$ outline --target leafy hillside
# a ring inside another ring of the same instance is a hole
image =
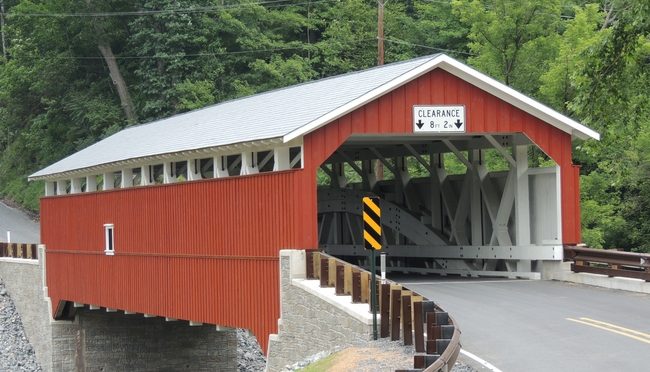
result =
[[[0,194],[35,211],[43,186],[38,182],[27,184],[26,175],[127,126],[160,118],[228,99],[375,65],[377,60],[377,0],[22,0],[2,0],[2,53],[0,57]],[[516,1],[512,0],[389,0],[385,6],[385,32],[386,62],[390,62],[443,51],[580,121],[603,134],[603,140],[575,144],[574,161],[582,166],[583,236],[588,245],[650,250],[650,21],[650,3],[646,0],[608,0],[591,5],[579,0]]]

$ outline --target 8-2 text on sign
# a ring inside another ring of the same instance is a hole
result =
[[[413,106],[413,129],[414,133],[466,133],[465,107],[462,105],[444,105],[442,106]]]

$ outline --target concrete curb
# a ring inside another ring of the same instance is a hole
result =
[[[626,291],[641,293],[650,294],[650,283],[640,279],[627,278],[623,277],[609,277],[605,275],[586,273],[563,272],[557,272],[550,275],[549,279],[588,285],[611,289],[625,290]]]

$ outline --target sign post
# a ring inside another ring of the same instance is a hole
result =
[[[377,288],[376,273],[376,251],[381,249],[381,210],[379,206],[379,197],[363,197],[364,242],[365,248],[370,250],[370,256],[371,262],[370,266],[371,272],[371,301],[370,305],[373,319],[373,336],[374,340],[378,340],[377,321],[377,296],[376,292]]]

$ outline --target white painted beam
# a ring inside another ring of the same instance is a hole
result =
[[[240,175],[247,175],[256,174],[260,172],[257,166],[257,152],[250,152],[246,151],[241,154],[241,162],[242,162],[240,171]]]
[[[117,312],[117,309],[110,308],[106,308],[106,312],[110,313],[115,312]]]
[[[439,178],[438,169],[443,168],[444,170],[442,154],[433,152],[433,146],[429,144],[428,148],[431,167],[429,170],[430,174],[431,194],[430,206],[431,216],[431,224],[434,229],[441,232],[443,231],[443,217],[442,219],[443,206],[441,196],[441,181]]]
[[[54,196],[56,192],[56,182],[46,181],[44,182],[45,188],[45,196]]]
[[[515,194],[515,241],[518,246],[529,245],[530,243],[530,202],[529,198],[528,157],[528,145],[514,146],[514,151],[516,163]]]
[[[178,180],[177,179],[175,173],[175,163],[173,162],[164,162],[163,165],[163,183],[167,184],[174,183]]]
[[[222,178],[227,177],[230,175],[228,173],[227,162],[226,156],[218,155],[220,156],[215,156],[213,159],[213,177],[216,178]]]
[[[132,187],[133,185],[133,172],[132,168],[126,168],[128,169],[123,169],[121,172],[121,188],[125,188]]]
[[[124,314],[127,315],[131,315],[136,314],[136,312],[128,311],[129,310],[124,310]]]
[[[516,170],[512,168],[508,173],[504,190],[501,199],[493,228],[493,233],[489,245],[495,245],[497,241],[499,245],[512,245],[512,240],[509,233],[508,226],[508,222],[514,205],[515,193],[515,186]]]
[[[89,305],[89,309],[92,310],[97,310],[101,308],[100,306],[94,305],[90,304],[92,305]]]
[[[153,166],[151,165],[144,165],[140,167],[140,172],[141,176],[140,181],[140,186],[146,186],[154,183],[152,175],[153,171]]]
[[[562,226],[562,194],[561,167],[558,165],[556,165],[556,202],[557,224],[557,240],[562,243],[562,233],[563,235]]]
[[[93,192],[97,191],[97,179],[95,175],[88,175],[90,176],[86,176],[86,192]]]
[[[80,193],[82,190],[82,179],[78,178],[74,178],[69,182],[71,182],[70,193],[73,194]]]
[[[481,193],[481,182],[479,174],[479,167],[482,162],[482,150],[472,150],[469,152],[470,162],[472,166],[471,171],[472,177],[472,181],[470,189],[471,199],[470,207],[471,239],[471,244],[476,245],[482,245],[482,216]]]
[[[515,241],[518,246],[530,245],[530,211],[528,165],[528,145],[521,145],[513,147],[513,152],[516,164],[515,191]],[[532,264],[530,260],[519,260],[516,264],[516,271],[532,271]]]
[[[112,172],[108,172],[103,174],[103,190],[112,190],[114,187],[114,173]]]
[[[192,326],[202,326],[203,324],[202,322],[190,321],[189,320],[189,325]]]
[[[168,322],[174,322],[178,320],[175,318],[165,317],[165,321]]]
[[[59,180],[57,181],[56,182],[57,186],[57,190],[56,191],[57,195],[66,195],[67,193],[67,180]]]
[[[287,170],[291,168],[290,163],[290,147],[277,147],[273,149],[274,165],[273,170],[276,171]]]
[[[189,159],[187,162],[187,178],[189,181],[202,179],[201,172],[200,163],[200,159],[196,158],[194,159]]]
[[[73,302],[73,307],[76,308],[82,308],[86,305],[82,303]]]
[[[142,315],[146,318],[151,318],[156,317],[156,315],[150,314],[145,313],[145,314]]]

